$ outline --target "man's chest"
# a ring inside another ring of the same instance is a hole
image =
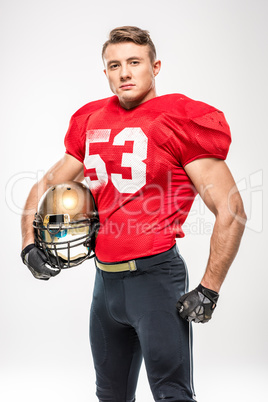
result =
[[[145,118],[144,116],[132,116],[128,119],[115,115],[106,116],[100,114],[90,119],[87,125],[85,143],[85,156],[84,163],[85,169],[84,173],[89,185],[92,190],[99,190],[105,186],[111,185],[117,189],[119,193],[132,194],[140,190],[143,186],[160,181],[167,171],[172,169],[178,163],[173,153],[173,141],[174,133],[172,129],[166,125],[164,120],[161,116],[151,113]]]

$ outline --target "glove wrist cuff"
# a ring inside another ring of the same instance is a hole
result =
[[[195,289],[200,292],[204,295],[214,303],[216,304],[219,298],[219,293],[216,293],[218,292],[212,290],[205,287],[201,284],[199,284],[199,286]]]
[[[30,253],[28,252],[36,246],[34,245],[36,244],[32,243],[28,245],[21,251],[21,257],[24,264],[24,260],[27,253]]]

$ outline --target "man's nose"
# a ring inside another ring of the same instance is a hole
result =
[[[121,66],[120,77],[121,80],[123,81],[127,79],[131,78],[131,72],[129,66],[126,64],[125,64]]]

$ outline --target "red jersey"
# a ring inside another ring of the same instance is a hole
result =
[[[66,152],[84,163],[84,176],[93,195],[99,212],[100,226],[96,243],[96,255],[102,262],[118,262],[156,254],[167,250],[175,244],[175,238],[185,236],[181,227],[187,217],[197,192],[183,167],[194,159],[210,157],[222,159],[226,158],[231,139],[229,127],[222,112],[209,105],[192,100],[180,94],[173,94],[153,98],[130,110],[122,108],[116,96],[90,103],[84,106],[73,115],[65,139]]]

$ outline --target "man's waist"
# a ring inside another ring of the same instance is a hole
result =
[[[167,250],[160,253],[155,254],[125,261],[114,262],[108,263],[110,262],[104,262],[100,261],[96,256],[95,260],[96,266],[101,270],[107,272],[133,272],[137,270],[137,267],[145,265],[148,266],[152,265],[153,266],[156,260],[159,260],[159,258],[168,258],[172,255],[177,252],[176,249],[176,244]]]

